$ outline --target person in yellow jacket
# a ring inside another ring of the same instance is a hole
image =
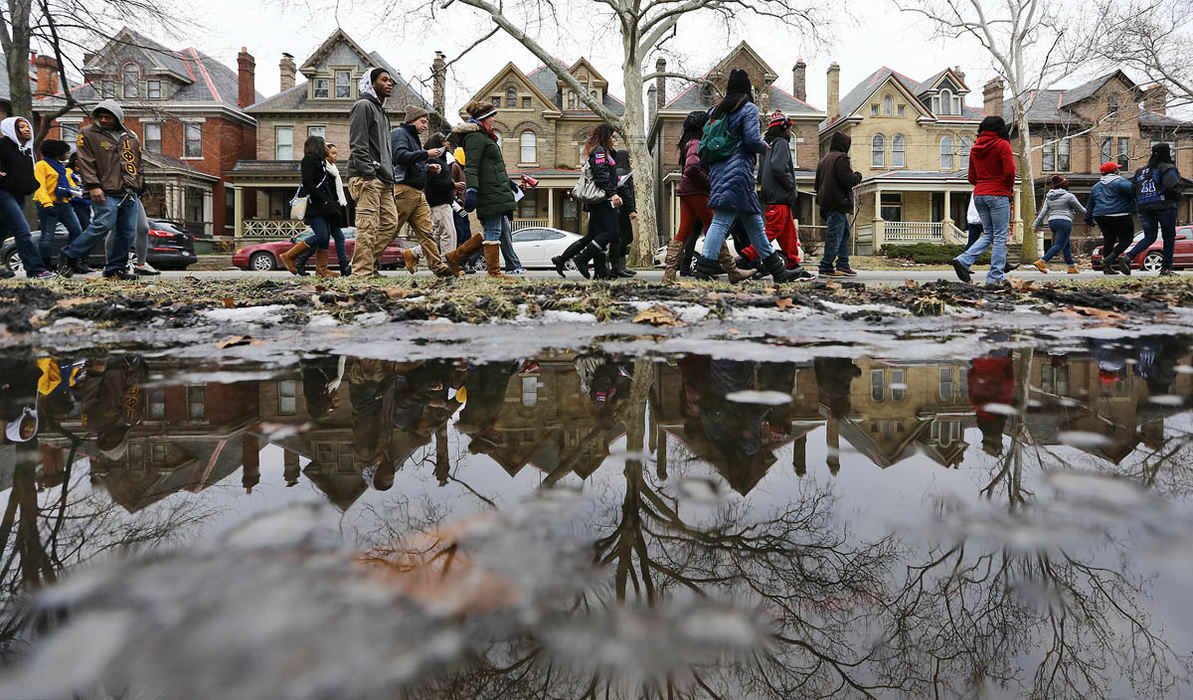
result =
[[[33,194],[38,209],[41,233],[39,245],[39,252],[47,268],[53,269],[52,259],[55,251],[55,231],[60,223],[67,229],[68,243],[73,241],[83,232],[71,201],[77,192],[64,163],[70,154],[70,146],[65,141],[46,139],[41,146],[42,158],[34,165],[34,174],[40,188]]]

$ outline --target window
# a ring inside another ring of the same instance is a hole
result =
[[[884,96],[882,101],[883,107],[883,116],[893,116],[893,99],[889,96]]]
[[[1100,155],[1102,163],[1109,162],[1113,159],[1112,144],[1112,137],[1103,137],[1101,141]]]
[[[536,146],[536,135],[533,131],[528,130],[521,132],[520,139],[520,163],[537,163]]]
[[[297,410],[296,380],[284,380],[278,382],[277,386],[278,392],[278,406],[277,410],[279,416],[292,416],[296,414]]]
[[[164,444],[153,444],[151,447],[151,454],[150,458],[152,463],[157,464],[162,464],[167,460],[168,454],[168,445]]]
[[[352,97],[351,82],[351,71],[347,70],[338,70],[334,72],[335,88],[335,97],[338,99],[348,99]]]
[[[293,160],[293,127],[289,126],[279,126],[275,128],[275,160]]]
[[[116,96],[116,85],[115,81],[109,80],[104,80],[101,84],[101,94],[104,99],[114,99]]]
[[[531,109],[531,97],[522,97],[522,109]]]
[[[163,389],[157,389],[149,391],[148,402],[148,412],[150,420],[163,420],[165,417],[165,398]]]
[[[906,112],[906,104],[899,104],[897,107],[897,116],[905,116]]]
[[[1053,172],[1056,168],[1056,143],[1045,143],[1042,148],[1042,172]]]
[[[532,408],[537,406],[537,401],[538,377],[531,376],[522,378],[521,401],[522,406]]]
[[[892,140],[892,167],[900,168],[905,166],[905,137],[901,134],[896,134]]]
[[[512,108],[517,106],[517,90],[513,87],[508,87],[506,93],[506,106]]]
[[[1119,137],[1117,140],[1117,157],[1124,160],[1128,158],[1130,147],[1130,141],[1129,137]]]
[[[940,398],[946,400],[951,400],[954,392],[953,371],[953,367],[940,367],[939,394]]]
[[[968,172],[970,156],[970,151],[973,143],[971,139],[967,138],[962,138],[960,141],[960,150],[961,170]]]
[[[885,137],[881,134],[875,134],[872,139],[872,167],[885,167]]]
[[[161,124],[147,123],[144,126],[144,143],[146,152],[161,154],[162,150],[162,145]]]
[[[308,126],[308,137],[318,136],[326,138],[326,127],[321,125],[319,126]]]
[[[147,88],[146,92],[148,97],[146,98],[156,100],[162,98],[161,89],[161,80],[149,80],[146,84]]]
[[[885,398],[885,373],[883,369],[871,370],[871,397],[874,402],[882,402]]]
[[[892,369],[891,388],[891,396],[894,401],[903,401],[906,395],[905,372],[903,369]],[[902,425],[900,422],[898,430],[902,431]]]
[[[123,97],[126,99],[139,97],[139,87],[140,69],[134,64],[129,63],[123,68]]]
[[[588,93],[593,101],[600,102],[600,97],[598,91],[593,90]]]
[[[1060,141],[1057,145],[1057,171],[1066,172],[1070,171],[1070,161],[1071,143],[1070,139],[1066,138]]]
[[[897,192],[893,193],[887,193],[885,192],[880,194],[880,216],[884,221],[893,222],[900,222],[903,220],[902,215],[902,205],[901,194]]]
[[[576,109],[576,94],[572,92],[568,92],[568,109]]]
[[[941,139],[940,146],[940,166],[941,170],[950,171],[954,170],[954,152],[953,141],[951,137],[946,136]]]
[[[934,114],[940,114],[940,100],[939,96],[933,96],[931,99],[931,109]]]
[[[202,124],[198,123],[186,123],[184,126],[184,157],[191,158],[199,158],[203,156],[202,137]]]
[[[952,92],[946,89],[939,92],[939,114],[944,115],[949,115],[953,114],[952,110],[953,102],[953,97]]]
[[[205,418],[205,386],[188,386],[187,391],[188,417],[193,420],[199,420]]]
[[[495,107],[500,107],[501,105],[501,99],[499,95],[495,96],[494,96],[490,99]]]
[[[61,140],[65,141],[73,147],[75,146],[80,126],[79,122],[60,122],[59,127]]]
[[[325,99],[330,97],[330,81],[325,78],[318,78],[314,80],[313,94],[314,98],[321,99]]]
[[[871,116],[877,116],[879,113],[879,106],[876,102],[875,104],[871,104],[870,108],[870,112]]]
[[[524,190],[524,196],[518,203],[518,217],[522,219],[534,219],[538,214],[537,189]],[[537,239],[542,240],[542,234],[540,233]]]
[[[1107,109],[1108,113],[1114,113],[1120,109],[1120,98],[1118,93],[1112,93],[1107,96]]]

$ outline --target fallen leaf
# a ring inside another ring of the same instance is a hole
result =
[[[58,300],[55,304],[56,307],[72,307],[84,304],[101,301],[99,298],[93,297],[79,297],[75,298],[66,298]]]
[[[1031,280],[1015,277],[1009,279],[1011,288],[1016,291],[1029,291],[1036,288],[1035,283]]]
[[[235,308],[236,303],[233,297],[223,297],[222,301],[225,308]]]
[[[776,305],[780,310],[784,310],[792,308],[795,306],[793,299],[786,297],[780,297],[776,299]]]
[[[404,288],[398,287],[390,287],[385,289],[385,292],[389,299],[396,300],[404,299],[409,295],[409,291]]]
[[[253,345],[251,346],[265,345],[264,341],[254,339],[250,336],[233,336],[216,343],[216,349],[223,349],[231,347]]]
[[[658,327],[681,327],[686,325],[670,307],[660,304],[656,304],[637,313],[633,319],[633,323],[646,323]]]
[[[1091,307],[1077,306],[1073,306],[1072,310],[1083,315],[1102,320],[1124,320],[1128,317],[1125,314],[1115,311]]]

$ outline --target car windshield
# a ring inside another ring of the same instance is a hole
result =
[[[173,224],[162,221],[149,221],[150,228],[154,230],[164,231],[177,234],[183,233],[176,228]]]

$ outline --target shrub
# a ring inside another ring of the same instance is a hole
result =
[[[883,245],[878,253],[883,257],[906,260],[921,264],[947,264],[965,250],[965,246],[958,244],[941,244],[923,242],[907,245]],[[990,253],[985,253],[976,260],[976,264],[989,265]]]

